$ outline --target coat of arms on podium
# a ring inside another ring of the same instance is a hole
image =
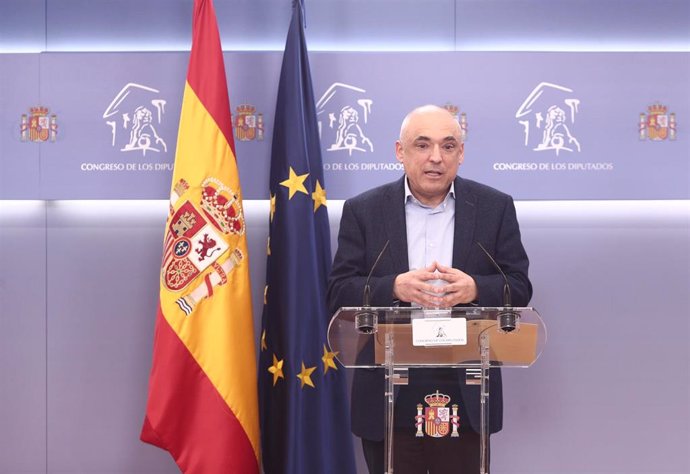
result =
[[[458,404],[453,404],[450,408],[446,406],[452,401],[449,395],[439,393],[438,389],[435,393],[429,394],[424,397],[425,402],[428,406],[424,408],[421,403],[417,405],[416,426],[416,437],[424,437],[425,434],[430,437],[439,438],[447,436],[450,432],[451,437],[459,437],[458,429],[459,425]]]

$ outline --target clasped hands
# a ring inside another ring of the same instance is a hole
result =
[[[408,271],[397,276],[394,282],[393,291],[395,297],[401,301],[416,304],[428,308],[448,308],[460,304],[470,303],[476,299],[478,292],[476,283],[472,277],[457,269],[434,262],[426,268]]]

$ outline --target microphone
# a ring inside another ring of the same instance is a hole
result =
[[[389,241],[388,239],[372,266],[365,282],[363,293],[363,309],[355,313],[355,328],[359,333],[366,334],[371,334],[376,332],[377,328],[377,314],[370,310],[371,289],[369,284],[372,274],[389,245]]]
[[[498,319],[499,328],[505,332],[511,332],[516,329],[519,315],[516,311],[512,310],[510,289],[507,277],[495,260],[491,255],[478,240],[476,243],[488,258],[504,279],[503,298],[503,304],[504,310],[499,312]]]

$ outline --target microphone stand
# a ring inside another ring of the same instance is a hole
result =
[[[488,258],[496,269],[502,276],[504,280],[503,297],[503,310],[498,313],[498,325],[500,330],[504,332],[511,332],[517,329],[519,316],[517,312],[512,309],[511,298],[511,293],[507,278],[504,272],[491,255],[484,247],[478,240],[476,243]]]
[[[363,302],[362,309],[355,314],[355,329],[362,334],[374,334],[377,330],[377,313],[371,310],[370,299],[371,301],[371,289],[369,283],[374,270],[378,264],[386,249],[388,248],[390,242],[388,239],[371,268],[366,280],[363,292]]]

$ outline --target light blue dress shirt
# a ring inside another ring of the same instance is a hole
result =
[[[443,265],[452,267],[454,233],[455,203],[454,182],[442,203],[433,208],[424,205],[412,195],[406,178],[405,180],[405,210],[409,269],[413,270],[427,267],[435,261]],[[441,280],[428,283],[437,284],[443,284]]]

